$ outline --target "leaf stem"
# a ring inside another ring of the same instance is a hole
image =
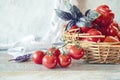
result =
[[[11,60],[7,60],[10,61],[17,60],[15,59],[9,59]]]
[[[64,47],[70,42],[67,42],[67,43],[57,49],[59,49]]]

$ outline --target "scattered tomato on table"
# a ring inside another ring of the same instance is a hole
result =
[[[45,67],[46,67],[51,69],[56,67],[57,63],[57,59],[56,56],[55,56],[51,54],[47,54],[43,57],[42,62]]]
[[[58,58],[60,60],[58,62],[61,67],[68,67],[71,63],[71,58],[68,54],[64,53],[62,54],[60,54]]]
[[[45,53],[43,51],[39,50],[38,51],[34,51],[36,52],[32,55],[32,61],[33,59],[34,63],[38,64],[42,64],[42,58],[44,57]]]
[[[68,49],[68,53],[72,58],[77,60],[81,59],[84,55],[84,49],[82,48],[78,45],[74,45],[72,46]]]

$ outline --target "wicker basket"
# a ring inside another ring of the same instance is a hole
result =
[[[107,63],[112,64],[119,64],[120,62],[120,42],[108,42],[110,43],[104,42],[96,43],[96,42],[80,41],[80,38],[87,37],[85,38],[90,37],[105,37],[103,36],[89,36],[86,34],[71,33],[71,31],[63,31],[63,37],[66,42],[69,42],[69,44],[67,44],[67,49],[72,45],[74,45],[74,41],[75,42],[85,49],[85,54],[83,59],[87,62],[90,63],[102,63],[109,64]],[[77,30],[73,30],[76,31],[77,33]]]

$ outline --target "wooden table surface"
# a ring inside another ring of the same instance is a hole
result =
[[[80,61],[73,61],[71,65],[67,68],[60,68],[58,65],[57,68],[53,69],[48,69],[46,68],[42,65],[38,65],[33,63],[32,60],[31,60],[27,62],[21,63],[11,62],[7,61],[13,57],[7,54],[0,53],[0,80],[19,80],[23,79],[23,80],[27,78],[29,80],[89,80],[87,79],[92,80],[120,80],[120,65],[108,64],[90,64],[84,63]]]

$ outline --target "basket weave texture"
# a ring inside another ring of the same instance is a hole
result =
[[[76,42],[78,46],[79,45],[84,48],[85,52],[84,59],[83,57],[84,61],[86,61],[88,63],[96,63],[111,64],[120,64],[120,42],[98,42],[100,43],[93,42],[83,41],[79,40],[82,38],[97,37],[104,37],[102,36],[89,36],[86,34],[80,34],[73,32],[75,33],[68,32],[70,31],[64,31],[63,29],[63,37],[65,41],[65,42],[69,42],[66,47],[67,49],[71,47],[70,46],[75,44]]]

